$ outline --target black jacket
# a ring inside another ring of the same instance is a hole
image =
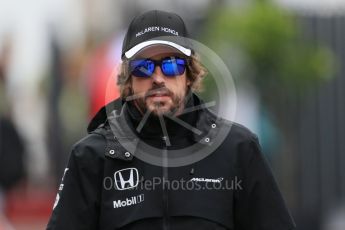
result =
[[[288,212],[270,169],[261,152],[257,137],[247,129],[235,123],[227,122],[217,117],[206,108],[189,112],[177,117],[183,122],[177,123],[165,118],[166,132],[161,127],[160,119],[149,116],[144,126],[140,128],[141,115],[130,103],[117,100],[103,108],[92,121],[88,127],[89,135],[73,146],[69,162],[65,172],[47,229],[52,230],[79,230],[152,229],[213,229],[252,230],[285,230],[294,229],[294,223]],[[222,129],[231,127],[230,131],[212,151],[199,159],[199,149],[210,148],[221,138]],[[189,106],[199,106],[203,103],[194,94]],[[197,146],[195,150],[183,151],[191,145]],[[197,161],[190,163],[192,158],[187,158],[194,153]],[[146,146],[151,146],[148,151],[140,152]],[[191,131],[191,126],[202,132]],[[148,164],[147,159],[153,159]]]

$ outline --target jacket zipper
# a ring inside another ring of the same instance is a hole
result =
[[[168,191],[169,185],[165,183],[169,183],[168,180],[168,159],[166,143],[164,142],[162,156],[163,162],[162,167],[163,165],[163,230],[169,230],[169,208],[168,195]],[[165,139],[163,136],[163,138],[163,142]]]

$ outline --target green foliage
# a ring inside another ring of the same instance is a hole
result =
[[[217,53],[224,57],[231,56],[231,47],[239,47],[250,61],[253,76],[260,89],[265,91],[273,85],[277,87],[284,87],[290,90],[298,89],[315,84],[332,75],[333,65],[333,55],[327,48],[316,45],[308,41],[302,39],[301,30],[298,26],[294,17],[282,9],[268,1],[256,1],[252,4],[234,8],[217,8],[212,11],[210,16],[210,20],[206,28],[206,43],[210,45]],[[247,75],[246,70],[236,74],[243,78],[243,75]]]

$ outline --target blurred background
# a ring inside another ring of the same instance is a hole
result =
[[[52,0],[10,1],[0,0],[0,230],[44,229],[50,216],[58,185],[72,145],[86,134],[86,127],[92,116],[105,104],[119,96],[116,86],[116,76],[122,42],[126,28],[133,17],[147,10],[158,9],[175,12],[184,18],[192,38],[206,44],[222,58],[232,73],[236,85],[238,101],[236,121],[245,125],[258,134],[265,154],[270,163],[283,194],[300,230],[345,230],[345,37],[345,0],[339,0],[180,0],[169,1],[159,0]]]

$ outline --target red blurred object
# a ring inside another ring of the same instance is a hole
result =
[[[20,223],[40,221],[47,222],[51,214],[53,205],[55,201],[56,191],[50,190],[40,189],[42,188],[26,187],[25,185],[14,189],[7,194],[6,199],[6,215],[12,223]]]
[[[116,84],[117,78],[117,67],[119,63],[119,57],[120,55],[116,41],[115,39],[113,43],[108,43],[100,47],[91,58],[88,68],[88,89],[90,101],[90,117],[92,117],[96,114],[98,110],[106,104],[119,97],[119,90]]]

